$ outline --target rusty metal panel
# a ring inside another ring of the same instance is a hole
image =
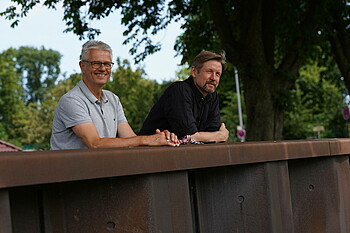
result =
[[[294,229],[291,197],[291,193],[289,180],[288,161],[281,161],[279,162],[271,162],[265,164],[266,168],[266,177],[268,184],[267,194],[269,198],[268,202],[270,203],[270,217],[271,221],[272,229],[271,233],[298,233]]]
[[[11,210],[10,209],[10,202],[8,190],[4,189],[0,189],[0,232],[3,233],[12,233]]]
[[[349,139],[347,138],[340,138],[338,139],[329,139],[330,149],[331,155],[349,155],[350,153],[350,146]]]
[[[132,176],[76,182],[70,182],[45,186],[44,196],[45,232],[60,233],[73,233],[77,232],[92,233],[114,232],[119,233],[135,232],[139,233],[158,232],[176,233],[179,232],[192,232],[192,224],[190,204],[189,200],[188,181],[186,172],[179,173],[163,173],[139,176]]]
[[[25,187],[21,187],[9,189],[10,201],[11,212],[12,230],[13,233],[39,233],[43,232],[43,223],[41,207],[41,194],[40,187],[36,186],[29,186]]]
[[[196,200],[194,207],[198,212],[197,221],[197,232],[206,233],[252,232],[287,233],[293,233],[293,228],[288,176],[288,172],[286,163],[267,164],[261,163],[260,164],[240,165],[206,169],[202,169],[194,171],[192,182]]]
[[[190,196],[187,172],[168,172],[170,173],[154,174],[150,175],[147,182],[150,183],[152,188],[151,197],[153,208],[154,228],[150,232],[178,233],[182,232],[191,233],[193,232],[193,226],[191,210]]]
[[[312,233],[317,233],[324,232],[331,233],[335,232],[340,233],[346,233],[350,232],[350,204],[349,195],[350,191],[349,182],[350,180],[348,156],[340,156],[332,158],[322,158],[302,159],[289,162],[290,181],[291,185],[292,203],[295,227],[295,232]]]
[[[148,147],[53,151],[0,153],[0,214],[5,213],[4,218],[0,219],[0,230],[9,228],[9,222],[13,233],[46,233],[57,232],[61,233],[92,232],[150,232],[154,233],[189,232],[203,233],[210,232],[221,233],[229,232],[312,233],[327,232],[346,233],[350,232],[350,181],[349,169],[350,139],[323,139],[292,141],[233,143],[198,145],[188,145],[174,148],[164,147]],[[191,174],[188,184],[187,171]]]
[[[202,145],[187,145],[173,148],[165,147],[146,147],[74,150],[48,151],[22,152],[8,152],[0,153],[0,188],[4,188],[20,186],[89,179],[142,174],[147,174],[157,172],[179,171],[183,170],[240,164],[275,161],[301,158],[325,156],[330,156],[330,142],[337,142],[334,140],[300,140],[297,141],[257,142],[235,143],[222,143]],[[350,148],[343,147],[342,152],[350,152]],[[342,140],[343,144],[347,141]]]

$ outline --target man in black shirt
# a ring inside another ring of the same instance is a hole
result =
[[[166,90],[159,100],[153,107],[143,124],[143,125],[138,135],[149,135],[155,132],[156,129],[162,130],[166,129],[174,133],[181,139],[188,141],[209,141],[214,142],[227,141],[229,133],[224,124],[220,122],[219,102],[217,92],[215,91],[219,83],[222,72],[226,67],[225,53],[219,54],[208,51],[203,51],[195,57],[191,67],[191,75],[188,79],[171,84]]]

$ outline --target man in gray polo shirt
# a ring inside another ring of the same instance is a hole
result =
[[[100,41],[89,41],[83,45],[79,65],[82,72],[82,80],[71,90],[61,97],[56,108],[53,122],[52,133],[50,142],[52,150],[92,148],[98,148],[121,147],[145,145],[158,145],[179,146],[178,138],[172,133],[166,130],[161,132],[157,129],[154,135],[146,136],[136,136],[132,129],[128,123],[118,96],[109,91],[102,89],[105,83],[107,83],[111,75],[112,61],[112,51],[110,46]]]

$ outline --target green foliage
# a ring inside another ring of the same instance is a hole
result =
[[[22,73],[22,79],[25,84],[26,82],[26,89],[27,95],[26,99],[28,102],[39,103],[44,99],[44,94],[46,90],[52,88],[60,73],[60,64],[61,54],[58,52],[50,49],[48,50],[43,47],[41,49],[37,49],[32,47],[20,47],[17,51],[15,59],[16,59],[18,71]]]
[[[225,124],[230,133],[229,141],[232,142],[240,141],[236,134],[237,132],[237,126],[239,125],[238,110],[237,95],[236,91],[235,74],[235,70],[233,66],[229,63],[227,69],[223,73],[220,79],[220,82],[217,91],[219,96],[221,113],[221,119]],[[241,101],[242,111],[244,114],[245,110],[244,98],[241,91]],[[243,123],[247,122],[246,121],[246,117],[243,113]],[[242,90],[241,86],[240,90]]]
[[[117,62],[118,68],[113,72],[111,81],[106,84],[105,88],[109,90],[118,95],[124,108],[124,111],[130,125],[134,130],[136,134],[141,127],[143,122],[156,100],[156,95],[160,89],[160,85],[153,81],[142,78],[146,75],[142,69],[138,68],[134,71],[131,69],[130,64],[127,60],[121,61],[118,57]]]
[[[190,2],[187,9],[182,11],[181,14],[185,19],[182,28],[185,32],[179,36],[174,47],[178,55],[182,55],[182,64],[191,63],[195,56],[200,52],[204,50],[208,50],[216,52],[220,52],[223,48],[218,35],[215,29],[214,23],[210,16],[210,8],[206,1],[199,1],[195,0]]]
[[[53,117],[52,118],[55,104],[50,106],[50,111],[44,111],[48,109],[43,108],[36,103],[29,103],[24,110],[25,115],[26,113],[26,118],[21,121],[23,127],[20,128],[21,134],[21,140],[22,144],[26,147],[30,149],[34,149],[38,150],[45,149],[49,149],[49,141],[51,133],[51,125]]]
[[[123,34],[127,37],[124,43],[132,43],[130,53],[134,55],[137,62],[160,49],[160,43],[153,41],[153,36],[174,20],[185,19],[182,28],[186,31],[178,38],[175,48],[178,53],[182,55],[182,64],[189,64],[196,54],[203,49],[218,51],[224,49],[231,64],[235,65],[239,71],[245,101],[244,110],[247,114],[245,121],[252,139],[257,140],[281,139],[282,133],[281,127],[284,118],[284,137],[289,139],[313,137],[312,128],[317,125],[324,125],[326,130],[322,136],[344,135],[342,129],[344,125],[338,114],[342,106],[343,80],[339,80],[339,73],[334,67],[333,54],[336,54],[337,64],[341,64],[343,75],[349,89],[350,83],[348,74],[349,66],[347,60],[349,52],[349,5],[347,1],[331,0],[321,0],[316,3],[308,0],[294,1],[279,1],[227,0],[192,0],[188,1],[180,0],[165,1],[157,0],[133,1],[129,0],[115,1],[104,0],[94,1],[47,0],[43,2],[33,1],[12,0],[19,7],[11,6],[0,14],[14,21],[14,25],[18,24],[18,19],[25,16],[36,4],[43,4],[52,9],[61,1],[65,12],[64,19],[67,23],[67,31],[71,31],[83,38],[93,38],[100,30],[89,27],[90,21],[107,16],[117,9],[122,9],[122,22],[127,28]],[[167,82],[160,86],[149,80],[143,81],[141,70],[131,71],[129,64],[118,61],[121,68],[116,71],[115,77],[108,86],[120,96],[130,122],[137,132],[141,121],[137,117],[143,117],[166,86]],[[221,81],[218,91],[220,95],[223,118],[235,131],[236,120],[234,112],[235,102],[233,72],[227,71]],[[34,93],[29,99],[36,104],[45,99],[36,75],[27,89]],[[23,72],[24,76],[30,71],[34,75],[34,66],[27,66],[31,68]],[[308,64],[309,60],[322,62]],[[129,80],[124,79],[129,75],[133,77]],[[179,74],[182,80],[186,75]],[[49,88],[50,82],[43,89]],[[301,68],[301,76],[297,78]],[[283,116],[284,110],[287,115]],[[36,105],[38,109],[42,106]],[[46,79],[41,77],[41,81]]]
[[[0,138],[6,140],[14,144],[18,145],[16,138],[21,136],[17,130],[22,126],[18,121],[26,115],[23,113],[24,105],[24,91],[21,82],[20,75],[15,68],[15,63],[13,57],[16,52],[14,49],[8,49],[8,50],[0,54]]]
[[[345,133],[343,129],[339,131],[339,126],[344,129],[344,126],[345,121],[341,122],[341,113],[343,102],[342,92],[345,90],[344,85],[341,89],[334,81],[325,79],[323,75],[327,68],[318,66],[319,65],[315,62],[303,67],[300,72],[300,77],[297,81],[295,90],[291,91],[291,96],[286,115],[284,131],[285,139],[303,139],[316,137],[316,133],[312,129],[317,126],[324,126],[325,130],[321,135],[323,137],[344,137]]]
[[[153,36],[166,27],[172,21],[184,19],[182,27],[185,31],[178,39],[175,48],[177,52],[183,56],[182,63],[189,64],[196,54],[204,49],[216,51],[223,49],[227,52],[227,58],[239,70],[245,95],[247,116],[247,126],[251,140],[269,140],[282,138],[283,107],[288,101],[285,96],[294,86],[300,69],[308,59],[314,59],[330,47],[329,38],[336,34],[341,36],[337,40],[342,42],[348,33],[349,5],[347,1],[321,0],[316,3],[308,0],[294,1],[261,1],[257,2],[252,0],[202,0],[176,0],[168,1],[160,0],[84,1],[58,0],[32,1],[12,0],[17,6],[10,6],[0,14],[11,20],[15,20],[14,25],[18,23],[18,19],[25,16],[36,4],[42,4],[52,9],[62,1],[65,12],[64,19],[67,25],[67,31],[72,31],[81,38],[87,37],[91,39],[100,31],[89,26],[91,21],[105,17],[117,9],[121,9],[122,19],[122,24],[127,27],[123,34],[126,38],[125,44],[132,43],[130,53],[135,56],[135,62],[143,60],[146,56],[159,50],[161,46],[159,42],[155,41]],[[40,89],[37,85],[33,84],[39,92],[30,98],[35,102],[40,93]],[[222,102],[224,108],[227,103],[225,99]],[[348,70],[347,66],[343,64],[344,70]],[[340,56],[338,62],[345,59]]]
[[[43,104],[47,91],[54,87],[55,82],[60,72],[59,68],[61,55],[57,52],[52,50],[46,50],[43,46],[40,50],[30,47],[21,47],[17,49],[10,48],[0,54],[0,117],[1,121],[0,132],[1,138],[5,139],[11,143],[21,147],[28,144],[33,144],[40,149],[49,147],[42,145],[43,141],[47,140],[47,136],[51,130],[51,122],[50,113],[54,111],[45,111],[45,104]]]
[[[63,18],[66,22],[67,28],[64,32],[72,32],[79,36],[80,39],[88,38],[89,39],[94,39],[96,35],[100,35],[100,29],[91,27],[91,21],[100,19],[106,17],[118,9],[121,9],[122,17],[121,23],[128,28],[122,33],[126,37],[124,44],[133,43],[129,53],[135,56],[135,62],[137,63],[142,60],[148,55],[156,52],[160,50],[161,46],[160,42],[153,42],[153,36],[163,29],[174,20],[176,21],[180,19],[181,15],[188,7],[187,1],[177,0],[168,1],[160,0],[131,0],[113,1],[107,0],[89,1],[56,0],[34,1],[11,0],[14,4],[0,12],[0,16],[12,21],[12,27],[18,26],[21,18],[25,17],[32,8],[38,5],[42,5],[47,7],[55,9],[61,1],[65,14]]]
[[[55,86],[51,88],[46,90],[43,100],[40,104],[36,103],[30,103],[23,109],[26,117],[19,122],[22,126],[22,127],[18,129],[20,133],[20,140],[21,144],[28,149],[41,150],[46,150],[50,149],[50,142],[52,123],[54,115],[54,111],[57,104],[61,96],[63,95],[75,86],[81,79],[81,74],[72,74],[68,79],[62,80],[58,82]]]
[[[189,65],[185,64],[186,65],[179,66],[177,71],[176,72],[176,80],[184,80],[188,78],[191,74],[191,71]]]
[[[223,102],[224,107],[222,107],[220,112],[221,114],[221,120],[229,131],[230,133],[229,142],[237,142],[241,140],[237,137],[237,126],[239,125],[238,112],[237,96],[235,92],[226,92],[224,96],[221,95],[220,97],[225,100]],[[244,102],[241,99],[242,103]],[[245,116],[242,117],[245,119]]]

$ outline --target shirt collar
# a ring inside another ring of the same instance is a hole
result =
[[[86,97],[91,103],[97,103],[99,101],[92,93],[88,88],[85,83],[84,83],[82,79],[78,84],[78,85],[80,89]],[[102,90],[102,94],[101,98],[103,103],[107,103],[108,101],[108,99],[106,95],[105,94],[105,90]]]
[[[192,89],[195,94],[195,95],[198,100],[203,99],[206,101],[208,101],[212,99],[212,97],[213,93],[209,93],[204,97],[203,95],[198,89],[194,82],[192,75],[190,75],[188,79],[184,80],[186,82],[190,84],[188,85],[190,85]]]

